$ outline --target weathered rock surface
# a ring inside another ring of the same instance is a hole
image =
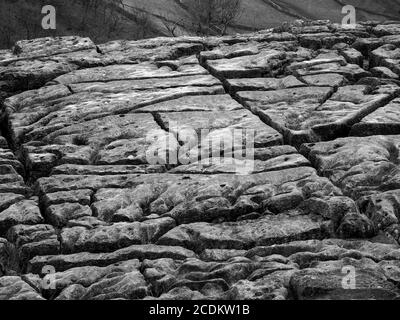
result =
[[[19,267],[23,269],[28,260],[36,256],[52,254],[58,254],[60,251],[60,244],[57,232],[52,225],[37,224],[35,225],[18,225],[13,227],[8,231],[7,236],[8,241],[14,245],[17,254],[20,261]]]
[[[92,266],[97,266],[101,267],[122,261],[133,259],[143,260],[148,259],[152,260],[166,258],[179,260],[183,260],[195,257],[195,253],[182,247],[170,246],[162,246],[150,244],[145,245],[134,245],[109,253],[90,253],[86,252],[67,255],[43,256],[37,256],[30,261],[28,267],[30,272],[39,273],[42,268],[47,265],[53,265],[57,270],[62,271],[75,267]]]
[[[0,223],[1,227],[0,230],[0,234],[3,235],[7,232],[8,229],[15,225],[22,224],[32,225],[41,223],[43,222],[43,218],[37,205],[37,203],[31,200],[24,200],[11,205],[5,210],[0,213]]]
[[[390,70],[399,75],[400,74],[399,59],[400,61],[399,55],[400,57],[400,50],[397,45],[391,44],[386,44],[373,51],[371,54],[373,66],[381,66],[389,68]]]
[[[6,276],[0,278],[0,299],[3,300],[44,300],[44,298],[27,283],[19,277],[15,276]]]
[[[351,131],[351,135],[359,136],[382,135],[391,135],[400,134],[400,115],[399,117],[400,109],[400,99],[398,98],[393,100],[388,104],[365,117],[362,121],[358,123],[353,126]]]
[[[161,237],[157,243],[167,245],[182,245],[194,249],[212,248],[221,249],[234,249],[239,250],[244,249],[248,249],[252,246],[266,245],[275,243],[279,243],[305,239],[323,238],[324,234],[321,222],[305,216],[295,215],[278,214],[274,216],[268,216],[255,220],[250,221],[246,220],[234,223],[224,223],[216,226],[211,224],[203,223],[189,224],[178,227]]]
[[[360,120],[365,116],[389,103],[398,93],[398,89],[390,88],[384,93],[375,93],[367,86],[363,85],[341,86],[335,93],[331,87],[314,87],[287,89],[272,91],[253,91],[238,92],[239,99],[252,111],[258,115],[267,123],[288,137],[289,141],[296,145],[309,141],[313,141],[316,137],[323,140],[328,140],[344,134],[347,128]]]
[[[90,39],[77,37],[48,38],[19,41],[12,50],[0,51],[0,299],[47,299],[68,300],[91,299],[249,299],[253,300],[314,299],[398,299],[400,278],[400,179],[399,24],[366,23],[350,29],[328,21],[298,22],[294,24],[251,34],[221,37],[175,37],[94,44]],[[355,283],[343,281],[354,270]]]
[[[227,79],[226,82],[230,92],[244,91],[257,90],[261,91],[264,90],[274,90],[306,86],[306,84],[300,81],[294,76],[289,76],[280,79],[274,78],[247,78],[231,79]]]
[[[184,145],[180,153],[188,153],[192,162],[201,159],[206,159],[212,156],[222,156],[233,151],[235,151],[266,147],[283,144],[283,139],[282,135],[272,128],[267,126],[257,117],[250,112],[242,109],[241,110],[226,112],[202,112],[201,114],[194,112],[164,113],[160,115],[160,120],[164,128],[176,135],[178,140]],[[247,142],[251,133],[251,145]],[[247,141],[244,137],[248,137]],[[223,148],[220,144],[224,144]]]
[[[313,144],[303,146],[303,153],[307,155],[322,175],[326,176],[347,195],[359,202],[361,211],[373,220],[375,229],[383,230],[397,241],[399,237],[398,222],[399,211],[396,193],[400,188],[399,179],[399,144],[400,140],[398,136],[371,136],[369,137],[348,137],[329,142]]]
[[[338,139],[333,141],[304,145],[302,149],[303,153],[311,160],[321,174],[327,177],[347,195],[357,200],[360,196],[374,194],[379,192],[397,189],[398,183],[398,174],[399,166],[398,164],[400,136],[371,136],[369,137],[351,137]]]
[[[385,273],[381,271],[379,265],[368,259],[355,260],[350,258],[337,261],[332,261],[320,262],[314,265],[312,269],[304,269],[295,273],[290,280],[290,284],[295,293],[295,297],[302,300],[321,299],[347,300],[348,299],[373,300],[389,300],[398,298],[399,292],[397,288],[390,280],[391,280]],[[343,278],[343,269],[351,267],[359,270],[356,274],[356,288],[352,289],[344,289],[342,284]]]

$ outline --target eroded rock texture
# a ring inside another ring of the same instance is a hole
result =
[[[139,41],[117,41],[96,45],[91,40],[74,37],[38,39],[18,42],[12,50],[2,52],[0,59],[0,96],[5,97],[0,112],[0,299],[394,299],[400,296],[400,86],[400,27],[396,24],[369,23],[349,29],[327,22],[304,23],[300,21],[285,30],[267,30],[253,34],[216,38],[161,38]],[[355,272],[355,288],[343,287],[343,278],[349,268]],[[233,134],[238,130],[253,132],[250,149],[247,140]],[[251,152],[251,159],[244,157],[243,151]],[[215,153],[221,141],[228,142]]]

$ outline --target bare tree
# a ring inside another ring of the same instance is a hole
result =
[[[220,0],[220,9],[219,22],[221,30],[221,35],[225,35],[228,27],[238,19],[239,19],[242,13],[241,0]]]
[[[228,27],[239,18],[242,11],[241,8],[241,0],[187,0],[186,5],[194,20],[193,24],[197,34],[206,35],[214,34],[225,35]]]
[[[180,20],[175,22],[170,20],[167,18],[163,17],[163,19],[160,19],[165,28],[171,36],[176,37],[177,37],[177,31],[180,26],[181,22],[182,24],[183,19]]]

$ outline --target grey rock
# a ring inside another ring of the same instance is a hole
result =
[[[8,230],[10,228],[16,225],[21,224],[33,225],[42,223],[44,221],[39,209],[37,205],[34,201],[28,200],[23,200],[12,205],[7,209],[0,213],[0,234],[5,234]]]
[[[42,256],[38,256],[30,260],[28,267],[28,272],[39,273],[42,268],[47,265],[54,266],[56,270],[61,271],[73,268],[87,266],[95,266],[104,267],[119,262],[133,259],[137,259],[141,260],[148,259],[154,260],[159,259],[166,258],[178,260],[183,260],[196,257],[193,251],[180,247],[172,246],[161,246],[150,244],[145,244],[143,245],[134,245],[121,249],[115,251],[111,253],[91,253],[85,252],[67,255]]]
[[[43,297],[24,281],[20,277],[16,276],[8,276],[0,278],[0,299],[3,300],[45,300]]]
[[[144,244],[154,242],[163,234],[175,226],[175,221],[170,218],[164,218],[157,220],[151,220],[141,223],[137,222],[131,223],[117,223],[110,226],[106,226],[88,230],[83,227],[66,228],[61,231],[61,247],[63,253],[84,252],[84,251],[93,252],[107,252],[112,251],[135,244]]]

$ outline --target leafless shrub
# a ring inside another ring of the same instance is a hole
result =
[[[187,4],[188,9],[194,19],[193,23],[197,34],[202,35],[208,35],[212,34],[225,35],[228,27],[238,19],[242,12],[241,5],[241,0],[189,0]]]
[[[165,17],[164,16],[161,20],[162,23],[165,28],[171,36],[176,37],[179,26],[182,22],[182,20],[176,21],[177,22],[172,21]]]

